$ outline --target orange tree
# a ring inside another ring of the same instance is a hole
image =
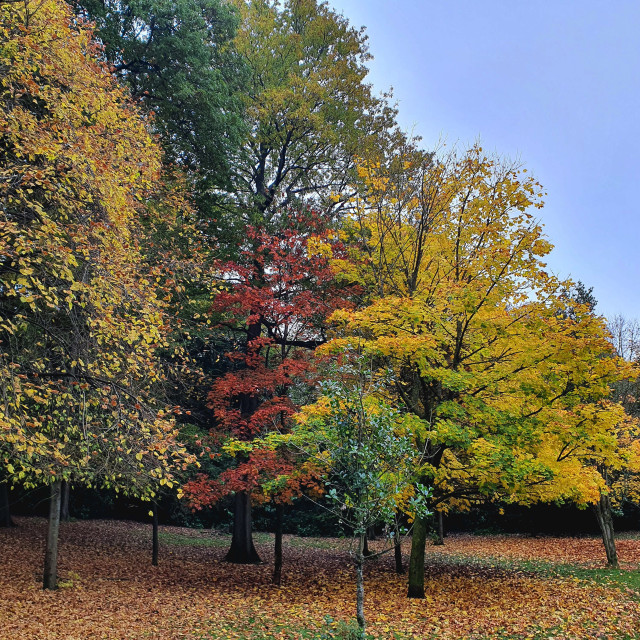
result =
[[[571,499],[583,504],[596,502],[604,481],[590,460],[614,459],[618,454],[615,426],[625,417],[620,406],[608,402],[609,382],[619,377],[622,364],[612,353],[603,321],[574,303],[574,313],[568,314],[570,283],[561,282],[544,270],[544,256],[552,249],[529,209],[542,206],[540,187],[525,171],[487,157],[477,145],[459,157],[455,152],[443,157],[410,153],[392,158],[389,163],[362,163],[360,195],[353,203],[353,216],[344,229],[356,246],[351,260],[336,262],[344,277],[360,283],[368,293],[358,310],[335,312],[336,335],[322,350],[339,355],[360,350],[394,373],[385,393],[391,402],[420,418],[414,431],[415,445],[421,453],[421,482],[432,487],[432,506],[441,509],[466,506],[475,496],[520,501]],[[409,579],[409,597],[424,596],[424,549],[428,523],[417,516],[413,534]]]
[[[173,486],[175,468],[188,460],[167,409],[156,398],[161,397],[164,377],[155,352],[165,345],[166,316],[156,288],[164,274],[148,267],[140,252],[142,206],[159,178],[160,155],[140,115],[98,60],[99,53],[88,29],[75,21],[67,6],[57,0],[0,3],[1,130],[0,197],[3,206],[0,215],[0,459],[9,482],[52,485],[50,530],[45,571],[45,588],[56,587],[56,548],[61,480],[109,487],[143,497],[152,497],[158,485]]]

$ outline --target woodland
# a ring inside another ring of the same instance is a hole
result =
[[[553,248],[539,221],[545,191],[524,165],[485,152],[479,144],[429,149],[399,128],[392,94],[375,95],[367,80],[367,35],[318,0],[0,0],[0,558],[0,636],[15,638],[503,638],[640,638],[640,533],[615,534],[614,521],[637,530],[640,448],[637,396],[639,325],[633,319],[600,317],[592,288],[550,273],[544,260]],[[594,524],[575,537],[541,536],[561,513]]]

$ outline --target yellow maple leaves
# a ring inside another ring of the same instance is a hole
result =
[[[465,152],[441,157],[411,152],[385,162],[364,163],[358,171],[362,184],[345,231],[359,240],[349,265],[334,264],[364,287],[366,304],[357,310],[334,313],[334,339],[321,350],[341,354],[354,347],[393,371],[394,382],[387,395],[429,425],[427,431],[416,435],[416,446],[424,451],[425,475],[433,479],[437,501],[461,507],[469,497],[480,494],[511,500],[572,499],[583,504],[595,501],[604,483],[593,466],[595,460],[621,464],[616,427],[625,419],[620,407],[606,401],[610,383],[627,373],[626,365],[612,353],[603,321],[570,298],[571,284],[546,273],[544,259],[552,248],[529,209],[542,206],[542,187],[517,167],[486,156],[477,145]]]
[[[0,154],[0,252],[4,259],[1,273],[0,384],[3,427],[0,437],[0,465],[5,467],[11,458],[14,478],[24,483],[41,482],[44,476],[111,485],[137,493],[148,493],[156,480],[173,485],[173,466],[190,458],[177,443],[171,418],[159,412],[151,393],[165,378],[155,352],[165,342],[166,312],[150,282],[153,275],[139,248],[143,234],[139,219],[144,212],[149,227],[154,212],[144,209],[160,177],[161,156],[140,113],[98,58],[99,52],[88,27],[78,24],[67,5],[57,0],[0,4],[0,90],[3,145]]]

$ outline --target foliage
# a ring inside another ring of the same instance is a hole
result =
[[[478,495],[517,501],[568,499],[584,504],[596,501],[603,482],[591,461],[607,459],[620,465],[627,462],[619,451],[615,428],[625,419],[622,408],[608,401],[608,383],[622,376],[626,365],[612,353],[603,321],[566,295],[572,286],[546,273],[543,258],[552,248],[529,209],[542,206],[540,186],[522,170],[486,156],[477,145],[459,156],[454,152],[444,157],[410,154],[382,162],[367,162],[360,166],[361,185],[354,216],[344,231],[357,241],[351,261],[338,261],[343,277],[360,283],[368,294],[359,310],[335,312],[336,338],[322,350],[336,355],[356,348],[393,371],[393,382],[386,390],[387,397],[417,417],[414,434],[417,449],[423,452],[421,474],[434,488],[434,498],[441,508],[463,507]]]
[[[344,367],[334,372],[330,379],[321,384],[321,396],[315,404],[304,406],[298,416],[298,424],[284,441],[324,467],[324,485],[329,501],[329,507],[351,529],[356,537],[365,536],[368,528],[379,523],[393,526],[398,509],[403,509],[425,513],[424,494],[417,491],[420,485],[416,483],[417,455],[414,445],[411,426],[413,416],[399,412],[374,396],[373,389],[379,383],[364,378],[361,370]]]
[[[72,0],[77,13],[95,23],[97,36],[104,45],[104,56],[113,66],[116,73],[130,88],[133,98],[149,112],[154,114],[154,128],[160,135],[169,162],[176,162],[183,170],[198,173],[200,195],[205,196],[206,190],[227,185],[230,173],[229,160],[238,145],[243,131],[241,102],[235,94],[244,81],[244,70],[231,44],[238,21],[228,4],[217,0],[179,0],[175,2],[164,2],[157,0],[130,0],[123,2],[112,0]]]
[[[247,113],[249,132],[245,150],[235,161],[235,196],[247,213],[253,212],[252,224],[265,224],[271,220],[281,228],[287,224],[282,215],[288,205],[294,205],[304,199],[320,197],[326,206],[333,206],[330,196],[342,194],[348,183],[354,155],[363,153],[366,146],[383,147],[394,138],[395,114],[384,98],[373,97],[370,85],[364,82],[367,71],[365,64],[370,57],[363,32],[350,27],[346,19],[315,0],[288,0],[281,3],[270,0],[235,0],[242,21],[234,44],[250,71],[242,95]]]
[[[166,319],[160,294],[161,273],[149,269],[139,249],[143,232],[138,220],[159,176],[160,156],[139,113],[97,59],[98,50],[87,27],[77,25],[67,6],[55,0],[1,4],[2,130],[0,187],[3,206],[0,221],[0,387],[2,407],[1,456],[11,480],[33,485],[67,478],[89,485],[99,483],[137,494],[153,495],[156,484],[174,485],[174,470],[188,461],[185,451],[176,441],[177,432],[169,413],[154,397],[162,390],[164,375],[155,354],[165,344]]]
[[[296,215],[289,213],[290,227],[277,234],[271,234],[262,228],[248,228],[247,235],[249,246],[241,253],[240,260],[219,264],[223,289],[217,294],[211,308],[213,322],[229,333],[234,350],[227,353],[228,371],[214,381],[208,400],[217,423],[210,433],[215,444],[229,437],[233,442],[224,448],[226,453],[236,458],[236,463],[213,481],[204,477],[188,484],[187,489],[192,505],[199,507],[211,504],[227,493],[242,491],[254,492],[254,498],[261,500],[273,498],[287,502],[302,493],[318,491],[313,467],[295,469],[295,461],[284,453],[243,444],[248,443],[272,431],[286,431],[296,407],[296,395],[305,397],[312,376],[311,350],[323,340],[323,321],[339,304],[344,303],[348,291],[334,286],[333,274],[325,248],[331,246],[324,224],[314,211],[303,211]]]

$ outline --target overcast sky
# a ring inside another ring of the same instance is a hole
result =
[[[611,317],[617,313],[640,319],[640,0],[330,0],[331,6],[354,26],[366,26],[372,55],[370,81],[378,91],[393,86],[401,125],[422,136],[424,148],[433,148],[441,138],[464,145],[479,139],[485,149],[523,162],[547,190],[546,207],[538,214],[555,249],[547,262],[553,272],[593,286],[599,313]]]

